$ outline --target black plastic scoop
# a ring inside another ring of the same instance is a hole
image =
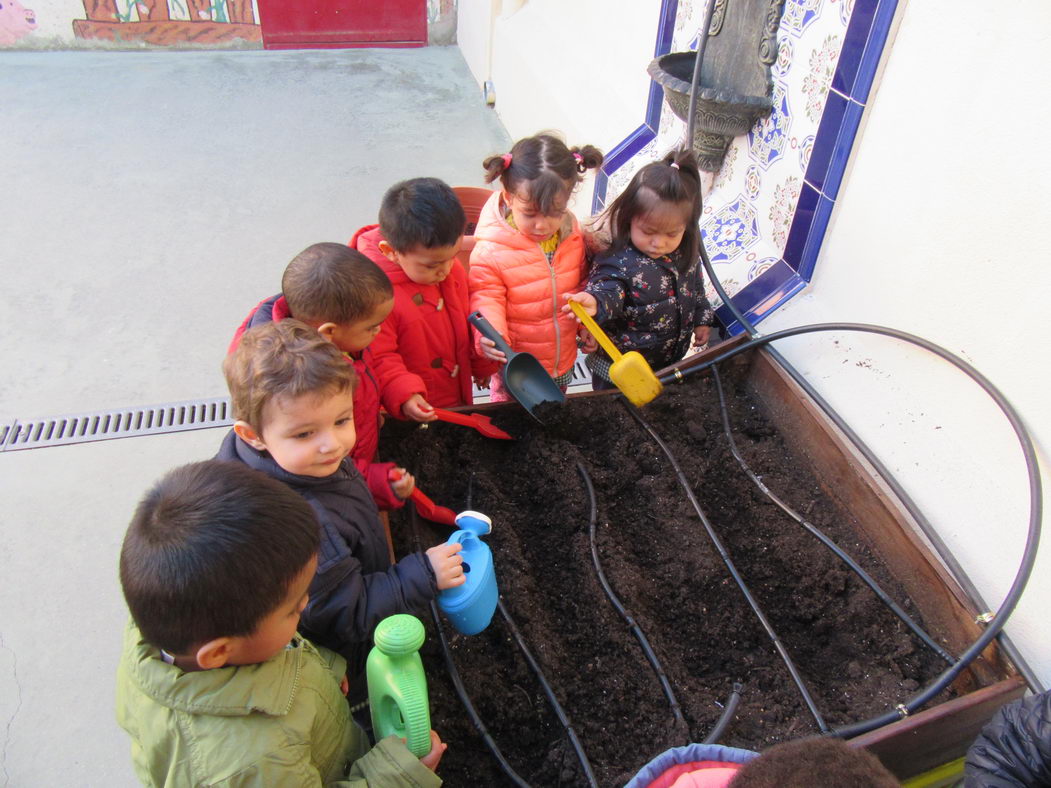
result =
[[[537,421],[541,421],[534,410],[544,402],[554,402],[561,405],[565,402],[565,394],[555,382],[534,355],[524,352],[515,352],[489,322],[482,313],[476,311],[469,316],[469,320],[483,336],[493,341],[497,349],[505,354],[507,361],[502,367],[500,373],[506,389]]]

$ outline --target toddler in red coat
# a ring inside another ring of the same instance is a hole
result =
[[[385,272],[393,286],[394,304],[372,347],[384,408],[394,416],[424,422],[436,419],[433,408],[472,404],[472,378],[483,383],[497,367],[475,353],[467,319],[469,303],[466,271],[457,259],[462,243],[466,218],[460,202],[451,188],[438,178],[421,177],[399,182],[385,193],[379,213],[379,224],[360,228],[350,242],[350,246],[365,254]]]
[[[388,510],[401,507],[415,487],[414,477],[398,467],[402,478],[393,482],[388,480],[395,463],[374,463],[382,420],[380,409],[380,387],[373,365],[370,346],[393,305],[391,283],[383,272],[364,255],[338,243],[316,243],[297,255],[287,266],[282,278],[282,292],[259,303],[248,315],[236,332],[228,350],[228,355],[236,349],[245,331],[260,324],[293,318],[307,324],[339,349],[354,367],[358,380],[354,395],[353,419],[357,437],[351,457],[379,508]]]

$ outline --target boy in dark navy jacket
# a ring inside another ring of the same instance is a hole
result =
[[[348,458],[356,439],[353,409],[355,374],[338,349],[305,324],[292,319],[264,324],[248,331],[223,366],[231,396],[235,425],[222,444],[216,459],[240,462],[283,482],[304,497],[316,512],[321,528],[317,570],[309,591],[310,599],[302,615],[300,630],[306,637],[337,652],[347,660],[353,701],[364,698],[364,666],[374,625],[391,614],[422,610],[438,591],[464,583],[460,544],[442,544],[411,554],[392,565],[376,505],[359,471]]]

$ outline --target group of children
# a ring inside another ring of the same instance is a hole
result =
[[[493,401],[509,399],[497,373],[505,356],[468,326],[469,312],[480,311],[515,350],[533,353],[563,389],[568,386],[579,347],[587,349],[596,387],[608,387],[608,361],[573,315],[567,300],[578,300],[623,350],[638,350],[656,369],[681,359],[692,342],[706,343],[712,318],[698,269],[700,176],[692,154],[679,152],[643,167],[605,214],[608,239],[584,230],[566,206],[583,174],[603,163],[594,147],[569,148],[553,134],[519,140],[508,153],[484,160],[487,182],[500,181],[479,217],[468,271],[459,261],[466,215],[451,187],[431,177],[397,183],[383,197],[378,224],[361,228],[347,244],[315,243],[291,260],[283,275],[280,293],[259,303],[238,329],[223,365],[236,422],[214,459],[172,470],[145,495],[128,529],[120,557],[121,582],[131,615],[119,672],[117,718],[133,739],[133,760],[141,780],[152,785],[438,785],[434,770],[446,745],[432,732],[432,752],[418,760],[393,736],[372,747],[351,716],[365,702],[364,666],[374,625],[393,613],[422,611],[438,592],[465,582],[459,544],[441,544],[393,562],[379,512],[401,506],[414,490],[414,476],[395,464],[375,462],[383,415],[424,422],[437,418],[434,409],[472,404],[472,382],[489,385]]]

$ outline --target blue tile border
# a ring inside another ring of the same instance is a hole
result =
[[[733,299],[734,304],[751,323],[755,323],[776,309],[806,287],[807,283],[784,260],[780,260],[759,277],[734,294]],[[740,334],[744,330],[725,304],[716,309],[716,316],[730,335]]]
[[[850,94],[853,99],[862,104],[868,101],[875,79],[876,72],[891,30],[899,0],[878,0],[875,14],[861,60],[854,88]]]
[[[899,0],[856,0],[827,97],[791,225],[782,259],[733,296],[733,302],[756,324],[805,287],[812,277],[858,130],[895,17]],[[604,208],[609,176],[655,138],[659,126],[663,97],[663,90],[653,82],[648,98],[645,122],[613,149],[596,177],[592,209],[597,213]],[[655,57],[670,51],[678,0],[662,0]],[[732,335],[743,330],[724,304],[715,313]]]

